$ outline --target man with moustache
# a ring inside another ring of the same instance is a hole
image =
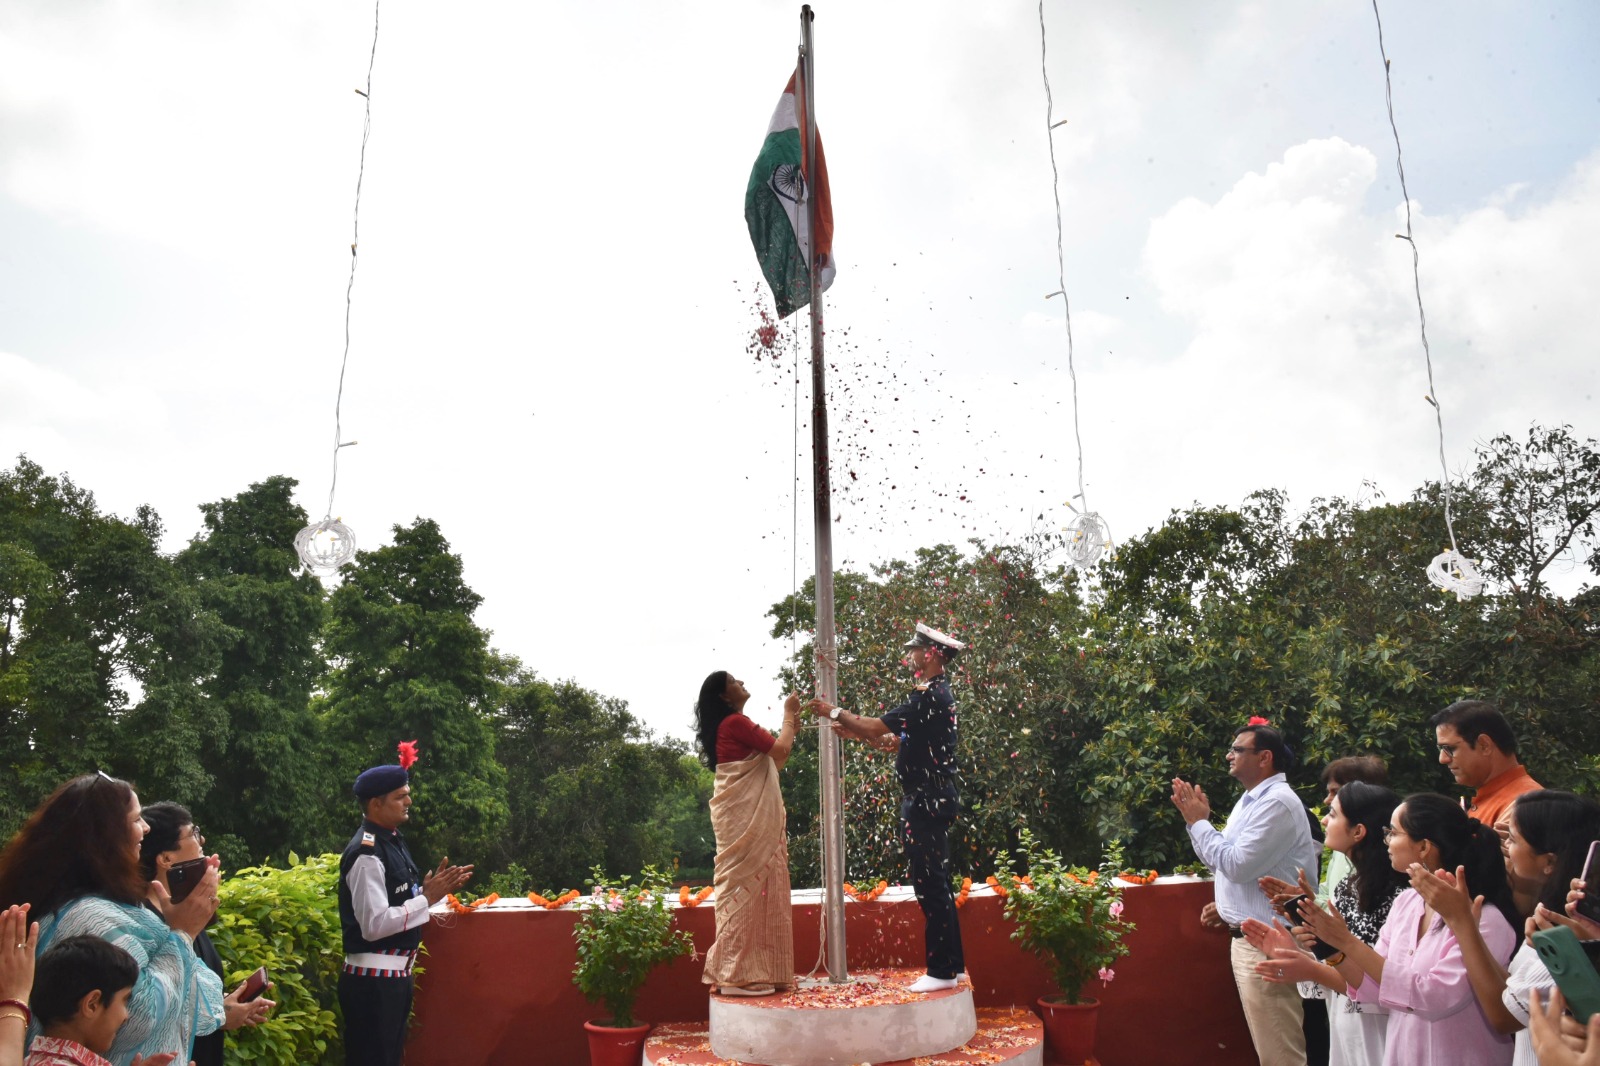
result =
[[[412,803],[408,769],[416,759],[415,741],[400,744],[401,763],[372,767],[357,777],[353,790],[363,813],[363,822],[341,856],[338,896],[345,957],[337,991],[344,1017],[345,1060],[348,1066],[401,1066],[412,999],[412,970],[431,905],[463,885],[472,873],[473,866],[448,866],[446,860],[424,878],[416,866],[398,828],[407,821]]]
[[[1171,799],[1185,821],[1196,856],[1214,872],[1215,904],[1207,906],[1201,920],[1221,922],[1232,935],[1230,961],[1244,1013],[1261,1066],[1303,1066],[1307,1063],[1302,1001],[1295,985],[1266,983],[1255,972],[1256,964],[1267,959],[1242,936],[1241,924],[1249,917],[1270,925],[1275,917],[1270,901],[1257,882],[1265,876],[1294,884],[1301,869],[1311,883],[1317,882],[1320,847],[1312,836],[1306,809],[1285,778],[1293,756],[1281,734],[1263,718],[1255,717],[1235,736],[1226,755],[1230,774],[1246,789],[1228,817],[1225,831],[1210,825],[1210,802],[1199,787],[1174,777]]]

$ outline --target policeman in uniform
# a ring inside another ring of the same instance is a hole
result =
[[[967,645],[920,622],[907,645],[918,683],[904,703],[878,718],[858,715],[818,699],[809,704],[814,713],[831,718],[836,731],[897,753],[896,770],[904,793],[902,823],[915,894],[924,914],[927,972],[909,987],[919,993],[953,988],[965,968],[949,863],[949,830],[960,808],[957,786],[957,724],[955,706],[944,669]]]
[[[430,906],[466,883],[473,866],[447,866],[445,861],[424,879],[397,829],[408,819],[411,802],[408,770],[402,765],[382,765],[364,771],[353,786],[363,814],[363,824],[342,853],[338,890],[345,959],[337,988],[345,1025],[345,1049],[347,1066],[399,1066],[401,1062],[412,999],[412,968]]]

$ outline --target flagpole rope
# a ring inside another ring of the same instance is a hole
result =
[[[382,0],[373,0],[373,47],[366,57],[366,91],[361,95],[367,106],[362,119],[362,155],[355,171],[355,209],[350,217],[350,280],[344,286],[344,354],[339,361],[339,390],[333,401],[333,479],[328,486],[328,514],[324,515],[325,519],[333,518],[333,494],[339,487],[339,448],[344,447],[342,420],[344,413],[344,373],[350,362],[350,306],[355,289],[355,248],[362,237],[362,182],[366,177],[366,143],[373,135],[373,67],[378,61],[378,15]]]
[[[1425,398],[1434,410],[1436,425],[1446,528],[1450,544],[1449,552],[1436,557],[1428,569],[1429,578],[1436,585],[1464,599],[1482,592],[1483,582],[1470,561],[1461,556],[1453,529],[1453,503],[1442,418],[1442,408],[1435,385],[1430,346],[1426,330],[1426,318],[1420,286],[1420,256],[1413,232],[1411,202],[1406,182],[1401,141],[1394,112],[1390,59],[1387,55],[1378,0],[1373,0],[1372,6],[1375,18],[1380,55],[1383,60],[1387,114],[1396,149],[1396,167],[1405,210],[1405,233],[1395,235],[1407,242],[1411,249],[1414,294],[1419,316],[1419,333],[1424,354],[1429,392]]]
[[[357,442],[342,440],[342,399],[350,350],[353,289],[358,259],[359,227],[359,207],[364,176],[365,156],[371,129],[371,100],[372,78],[379,33],[380,0],[374,0],[374,23],[365,90],[355,89],[364,99],[364,118],[353,212],[350,268],[347,282],[343,348],[335,401],[335,430],[333,442],[330,485],[326,512],[322,520],[299,530],[294,539],[293,546],[303,568],[308,571],[326,570],[335,571],[353,561],[357,548],[355,535],[343,522],[333,517],[337,486],[340,450]]]
[[[343,352],[336,396],[335,431],[330,489],[326,518],[332,517],[337,480],[339,451],[346,445],[342,441],[342,396],[350,348],[353,287],[356,273],[359,236],[359,207],[364,176],[365,157],[371,129],[371,99],[372,77],[379,32],[380,0],[374,0],[374,25],[365,90],[360,94],[364,96],[365,109],[353,213],[350,270],[347,284]]]
[[[1112,547],[1110,531],[1103,519],[1088,507],[1084,475],[1084,453],[1081,434],[1081,422],[1069,299],[1065,282],[1064,259],[1064,230],[1059,188],[1059,169],[1054,148],[1054,130],[1067,120],[1058,123],[1053,116],[1053,95],[1048,74],[1046,24],[1043,0],[1038,1],[1041,50],[1041,71],[1046,99],[1046,131],[1051,169],[1057,240],[1058,290],[1047,295],[1046,300],[1059,295],[1063,301],[1069,375],[1071,382],[1073,429],[1077,452],[1078,507],[1068,504],[1077,514],[1066,530],[1071,536],[1067,544],[1069,561],[1078,568],[1085,569],[1097,562],[1105,549]]]

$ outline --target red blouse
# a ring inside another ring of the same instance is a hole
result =
[[[717,763],[740,761],[755,752],[768,753],[777,739],[742,713],[730,714],[719,726],[716,744]]]

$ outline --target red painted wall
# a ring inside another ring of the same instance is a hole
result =
[[[415,1021],[406,1056],[409,1066],[520,1066],[532,1062],[562,1066],[587,1066],[588,1054],[582,1022],[599,1014],[572,985],[574,911],[484,911],[438,919],[426,929],[425,973],[418,977]],[[1103,1001],[1097,1054],[1105,1066],[1234,1066],[1256,1062],[1228,967],[1228,936],[1200,927],[1198,913],[1213,895],[1209,881],[1132,886],[1125,891],[1126,916],[1139,927],[1128,939],[1132,953],[1117,964],[1114,983],[1092,993]],[[1044,967],[1013,944],[997,898],[974,896],[960,912],[964,948],[978,1006],[1031,1005],[1037,997],[1053,993]],[[846,903],[847,935],[851,967],[922,966],[922,915],[914,902]],[[709,1009],[698,960],[683,959],[657,971],[640,994],[636,1015],[650,1021],[705,1020]],[[794,909],[795,958],[802,971],[810,968],[818,953],[818,907],[805,904]],[[714,940],[714,913],[710,905],[677,912],[702,953]]]

